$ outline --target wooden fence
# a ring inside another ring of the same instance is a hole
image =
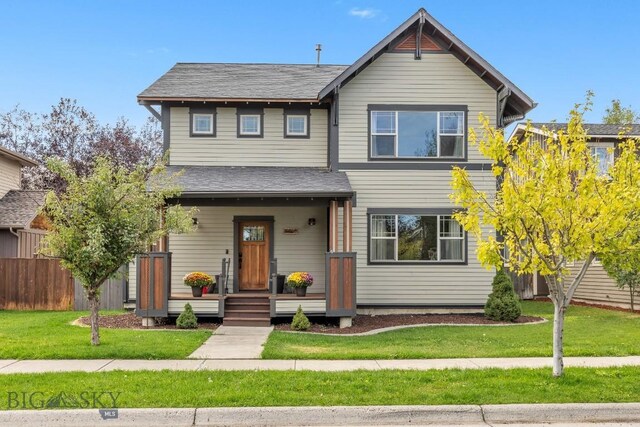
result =
[[[73,308],[74,294],[74,288],[73,279],[70,272],[61,267],[58,259],[52,259],[0,258],[0,309],[15,310],[67,310]]]
[[[330,252],[326,254],[326,276],[325,280],[326,304],[326,316],[331,317],[339,317],[354,316],[356,313],[356,252]]]
[[[100,310],[117,310],[123,308],[126,295],[128,266],[124,265],[119,271],[116,277],[108,280],[100,287]],[[89,310],[89,304],[82,284],[79,280],[75,279],[74,288],[74,310]]]

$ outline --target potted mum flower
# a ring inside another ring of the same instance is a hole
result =
[[[201,272],[193,272],[186,275],[183,279],[185,285],[192,288],[192,295],[195,297],[201,297],[203,293],[203,288],[209,286],[213,284],[213,280],[211,276],[205,273]]]
[[[313,279],[312,275],[306,272],[293,272],[288,276],[287,281],[288,286],[296,291],[296,295],[300,297],[306,296],[306,289],[313,284]]]

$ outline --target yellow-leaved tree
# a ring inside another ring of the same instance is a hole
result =
[[[640,166],[637,141],[621,138],[617,146],[615,161],[606,174],[601,174],[587,144],[587,135],[583,126],[583,115],[591,106],[590,95],[584,105],[577,104],[570,114],[570,119],[566,129],[553,132],[547,131],[543,141],[536,140],[528,130],[520,140],[506,140],[503,131],[492,127],[487,117],[480,115],[482,132],[480,136],[470,131],[470,144],[476,144],[483,155],[491,160],[493,173],[498,181],[498,188],[494,195],[477,190],[464,168],[456,167],[452,173],[452,199],[461,209],[454,215],[464,228],[478,239],[477,257],[485,267],[501,269],[508,262],[509,269],[517,274],[541,273],[547,281],[554,306],[553,347],[553,375],[557,377],[563,374],[563,332],[565,311],[592,261],[598,256],[620,255],[626,251],[638,250],[640,230]],[[567,266],[572,263],[579,267],[577,274],[571,274]]]

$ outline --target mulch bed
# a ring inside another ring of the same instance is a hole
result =
[[[351,328],[340,329],[338,324],[324,323],[326,324],[312,323],[311,328],[306,332],[319,333],[344,334],[351,334],[371,331],[376,329],[399,326],[422,324],[454,324],[477,325],[494,325],[523,324],[541,321],[544,318],[529,316],[522,316],[514,322],[505,322],[493,321],[485,318],[483,314],[424,314],[414,315],[408,314],[386,315],[359,315],[354,318]],[[275,326],[275,330],[284,330],[291,331],[290,323],[282,323]]]
[[[133,313],[127,313],[123,314],[102,316],[99,317],[99,327],[103,328],[124,329],[147,329],[142,326],[142,320]],[[175,319],[167,320],[163,323],[158,322],[161,319],[157,319],[155,327],[150,329],[177,329],[175,323]],[[220,324],[216,322],[209,322],[211,321],[201,322],[199,319],[198,324],[198,329],[204,329],[215,330]],[[90,321],[88,316],[79,318],[79,323],[86,326],[90,326]]]

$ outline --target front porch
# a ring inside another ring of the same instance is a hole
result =
[[[346,175],[308,168],[239,168],[242,179],[252,177],[258,188],[241,192],[222,191],[218,184],[203,180],[202,174],[215,170],[211,178],[220,177],[220,168],[197,167],[197,179],[189,174],[189,168],[183,176],[189,182],[194,180],[206,187],[188,188],[179,199],[169,202],[187,206],[196,206],[200,210],[194,221],[198,229],[191,234],[170,236],[157,243],[152,253],[139,257],[136,263],[136,312],[143,317],[177,316],[188,302],[198,317],[223,317],[225,324],[243,324],[244,320],[257,324],[278,317],[292,316],[300,305],[307,315],[351,318],[355,314],[356,254],[352,252],[352,194]],[[218,277],[218,293],[192,297],[190,288],[184,285],[181,278],[196,270]],[[306,298],[282,292],[282,279],[294,271],[306,271],[314,277],[314,284],[308,288]],[[221,186],[234,182],[235,168],[224,168],[227,173]],[[272,180],[268,189],[264,187],[264,180]],[[251,175],[251,169],[258,169],[258,176]]]

